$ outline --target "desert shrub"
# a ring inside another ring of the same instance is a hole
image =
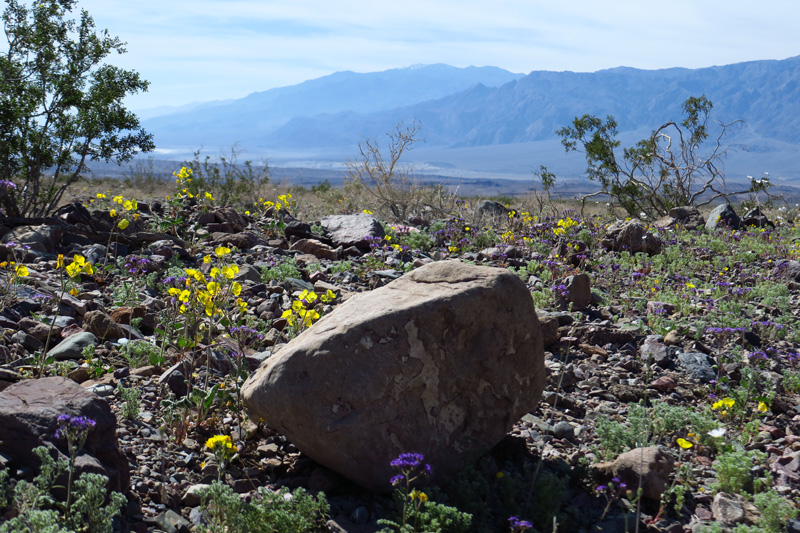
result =
[[[287,278],[293,278],[302,279],[302,274],[298,267],[295,259],[291,257],[280,259],[279,258],[274,266],[261,268],[261,277],[263,281],[267,283],[273,280],[283,281]]]
[[[298,533],[324,531],[329,505],[323,492],[318,493],[316,497],[299,488],[292,492],[284,488],[276,493],[262,486],[252,504],[243,502],[230,486],[215,480],[203,495],[202,508],[208,519],[208,523],[197,528],[198,533],[254,531],[268,531],[272,533]]]

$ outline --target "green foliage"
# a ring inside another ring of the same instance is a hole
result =
[[[83,473],[75,483],[74,489],[76,497],[70,506],[69,513],[64,513],[61,505],[57,503],[50,493],[58,476],[68,468],[68,462],[61,457],[57,462],[49,454],[48,448],[42,446],[33,450],[41,462],[40,474],[34,478],[33,483],[18,481],[12,493],[7,485],[7,473],[0,471],[0,487],[3,493],[0,503],[8,503],[7,495],[12,494],[12,499],[17,515],[0,526],[0,533],[24,532],[37,533],[111,533],[113,520],[127,500],[121,493],[112,492],[105,506],[107,477],[98,474]]]
[[[716,143],[708,153],[700,154],[700,147],[709,136],[710,113],[713,105],[705,96],[687,98],[681,106],[685,119],[679,124],[671,120],[653,131],[649,137],[638,142],[634,147],[624,148],[619,158],[618,122],[610,115],[603,120],[593,115],[584,115],[573,120],[572,124],[557,131],[567,152],[583,150],[587,163],[586,173],[588,178],[599,183],[602,188],[598,192],[609,196],[623,207],[629,215],[636,217],[643,213],[653,218],[667,214],[672,207],[694,204],[701,195],[714,193],[706,203],[718,197],[765,191],[770,182],[754,181],[749,190],[730,192],[724,190],[724,177],[719,164],[725,151],[720,142],[729,129],[741,121],[728,124],[719,123]]]
[[[721,454],[714,463],[714,467],[717,473],[717,482],[714,486],[715,490],[732,494],[739,494],[753,481],[750,471],[753,466],[754,460],[758,462],[763,462],[766,457],[764,453],[757,450],[747,451],[740,449]]]
[[[140,415],[141,400],[140,402],[141,392],[139,389],[129,388],[122,387],[122,383],[119,383],[117,388],[120,396],[124,402],[122,409],[122,413],[123,417],[129,420],[135,420]]]
[[[324,531],[329,505],[324,493],[318,493],[316,498],[300,487],[291,493],[285,488],[275,492],[263,487],[259,488],[259,497],[254,499],[252,504],[243,502],[232,488],[215,480],[203,495],[202,507],[208,519],[208,524],[197,527],[197,533],[259,531],[268,531],[272,533],[298,533]]]
[[[693,431],[704,444],[714,445],[713,440],[706,434],[719,425],[708,411],[698,411],[684,406],[673,406],[659,401],[650,408],[638,404],[629,404],[628,426],[606,418],[597,419],[596,432],[599,439],[600,453],[603,458],[610,459],[630,449],[656,444],[665,438],[683,430]]]
[[[0,58],[0,129],[3,141],[0,145],[0,179],[21,181],[22,186],[8,190],[0,199],[3,210],[14,216],[43,216],[54,210],[67,187],[78,179],[84,171],[86,162],[94,160],[125,162],[141,151],[151,151],[154,147],[152,136],[140,128],[139,119],[122,105],[125,96],[147,90],[148,83],[140,78],[138,73],[105,64],[104,59],[112,53],[125,53],[124,43],[104,32],[96,32],[93,20],[85,10],[81,11],[79,20],[65,18],[76,6],[76,0],[41,0],[28,7],[15,0],[6,0],[7,6],[3,14],[4,28],[9,47]]]
[[[783,371],[783,386],[786,391],[794,393],[800,393],[800,371],[796,371],[788,369]]]
[[[263,281],[267,283],[273,280],[282,281],[289,277],[293,278],[302,279],[302,274],[297,265],[296,260],[292,257],[286,257],[288,258],[279,259],[275,266],[269,267],[262,267],[261,272],[261,277]]]
[[[790,502],[780,496],[774,489],[759,493],[754,495],[754,503],[761,513],[761,519],[758,524],[762,531],[769,533],[780,533],[784,531],[784,527],[788,520],[796,517],[798,511],[792,506]]]
[[[158,366],[165,364],[165,359],[159,348],[150,342],[142,340],[132,340],[120,347],[120,355],[124,358],[127,363],[129,368],[134,369],[139,368],[148,364]]]

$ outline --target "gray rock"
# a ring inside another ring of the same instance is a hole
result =
[[[357,214],[355,215],[337,215],[327,216],[322,219],[320,223],[327,235],[332,241],[334,246],[342,246],[346,248],[353,246],[362,249],[369,249],[369,237],[373,239],[381,239],[385,236],[385,232],[379,221],[370,215],[366,214]]]
[[[637,219],[632,219],[628,221],[619,221],[611,225],[607,230],[601,241],[601,245],[608,250],[617,251],[627,250],[632,254],[640,252],[646,253],[651,255],[660,253],[662,246],[662,242],[659,236],[648,231],[643,223]]]
[[[709,356],[703,353],[699,353],[689,352],[690,353],[680,352],[678,356],[680,363],[692,379],[702,383],[707,383],[712,380],[716,379],[717,375],[712,367],[712,363],[709,359]]]
[[[52,356],[57,360],[76,359],[80,358],[84,348],[91,345],[96,346],[99,342],[96,336],[90,332],[81,332],[66,338],[53,348],[48,351],[48,356]]]
[[[473,266],[453,260],[428,264],[379,289],[351,297],[272,356],[248,379],[242,390],[243,402],[254,418],[261,418],[315,461],[372,490],[388,492],[394,472],[389,463],[400,454],[411,451],[422,453],[434,468],[434,475],[449,476],[458,470],[467,456],[473,457],[487,451],[503,439],[515,421],[535,408],[545,384],[544,356],[538,322],[529,291],[519,277],[505,269]]]
[[[94,311],[88,311],[84,316],[84,328],[100,339],[105,340],[110,340],[115,341],[126,336],[122,328],[113,319],[110,315],[99,309]]]
[[[740,501],[735,497],[725,493],[720,492],[715,495],[713,500],[711,509],[715,520],[722,522],[727,525],[732,525],[738,523],[743,522],[745,517],[745,511]]]
[[[565,421],[560,421],[553,426],[553,431],[555,438],[560,439],[569,439],[573,438],[575,433],[574,429],[571,424]]]
[[[14,229],[2,237],[2,243],[14,243],[18,245],[27,245],[32,250],[40,252],[55,253],[55,247],[60,243],[63,236],[63,229],[61,226],[49,225],[40,225],[38,226],[21,226]]]
[[[504,218],[508,218],[509,214],[513,211],[497,201],[485,200],[478,204],[476,211],[479,217]]]
[[[169,508],[153,518],[145,520],[145,523],[152,526],[155,526],[160,529],[165,533],[189,533],[191,529],[191,524],[180,515]]]
[[[590,303],[592,298],[591,287],[591,281],[589,275],[585,273],[575,274],[564,279],[564,284],[566,288],[563,295],[560,294],[556,296],[561,300],[561,307],[567,310],[570,306],[575,310],[585,309]]]
[[[705,226],[708,231],[713,231],[722,227],[726,227],[733,230],[738,230],[741,226],[741,219],[730,204],[723,204],[718,206],[710,213]]]
[[[767,218],[765,214],[761,211],[759,207],[755,207],[743,215],[742,220],[742,227],[756,226],[757,227],[770,227],[774,228],[775,224]]]

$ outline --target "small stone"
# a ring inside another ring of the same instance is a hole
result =
[[[570,423],[562,421],[555,424],[553,430],[555,438],[560,439],[564,439],[568,440],[574,437],[575,431]]]
[[[202,493],[211,486],[207,484],[196,484],[187,488],[181,499],[184,505],[191,507],[194,507],[200,505],[202,500]]]

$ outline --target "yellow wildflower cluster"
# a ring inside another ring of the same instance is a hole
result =
[[[69,277],[74,278],[81,273],[85,273],[90,275],[94,273],[93,265],[82,256],[77,254],[73,256],[73,262],[66,266],[66,271]],[[63,254],[59,254],[57,260],[57,268],[64,268],[65,264]]]
[[[254,207],[256,211],[266,212],[269,208],[274,207],[276,212],[282,209],[288,210],[293,209],[297,204],[290,193],[286,193],[278,196],[275,202],[263,198],[259,198],[258,202],[254,202]],[[250,211],[246,211],[247,216],[252,213]]]
[[[138,209],[138,202],[134,199],[127,200],[121,195],[117,195],[112,198],[112,202],[117,203],[120,209],[118,213],[117,208],[113,208],[108,212],[112,218],[119,217],[119,221],[116,225],[122,230],[127,228],[131,220],[138,220],[139,216]]]
[[[428,501],[428,497],[426,493],[418,490],[414,488],[409,495],[412,501],[413,500],[418,500],[423,503]]]
[[[216,452],[219,448],[227,452],[234,453],[238,451],[238,448],[233,444],[230,436],[226,435],[216,435],[206,440],[205,446]]]
[[[578,222],[574,220],[569,217],[558,220],[557,227],[553,229],[553,233],[558,236],[565,234],[567,230],[579,224]]]
[[[24,277],[29,275],[29,271],[24,265],[20,265],[13,261],[5,261],[0,263],[0,268],[4,269],[10,267],[14,269],[14,275],[18,277]]]
[[[291,308],[284,311],[281,317],[287,320],[287,324],[297,332],[303,329],[310,327],[314,322],[320,318],[320,314],[314,308],[318,299],[323,303],[330,303],[337,297],[331,290],[327,290],[326,293],[318,297],[316,292],[304,290],[292,304]]]
[[[220,263],[211,268],[207,277],[202,271],[190,268],[184,270],[187,277],[184,288],[169,288],[168,293],[177,299],[180,314],[186,314],[193,310],[202,310],[207,316],[212,317],[224,314],[224,310],[221,306],[230,294],[237,297],[237,308],[243,312],[247,304],[239,296],[242,290],[241,284],[232,280],[239,271],[239,266],[220,260],[232,252],[230,248],[219,246],[214,250],[213,259],[211,255],[204,256],[203,263],[210,263],[215,259]]]

